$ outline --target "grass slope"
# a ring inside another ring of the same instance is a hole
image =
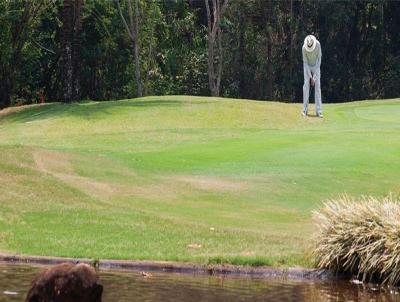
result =
[[[169,260],[209,262],[227,262],[239,264],[295,265],[310,266],[312,262],[308,255],[313,228],[310,212],[324,201],[344,193],[354,196],[365,194],[379,196],[400,192],[400,100],[372,101],[324,106],[325,119],[300,117],[300,104],[293,104],[193,97],[169,96],[101,103],[91,102],[70,105],[52,104],[0,111],[0,250],[27,254],[103,258]]]

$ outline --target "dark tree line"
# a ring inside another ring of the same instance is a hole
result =
[[[71,102],[83,99],[106,100],[146,95],[179,94],[224,96],[268,100],[301,101],[303,79],[301,49],[304,37],[310,33],[315,34],[321,43],[323,52],[322,67],[322,93],[324,102],[337,102],[360,99],[400,97],[400,2],[384,0],[358,1],[270,0],[17,0],[0,2],[0,107],[36,102],[42,100]]]

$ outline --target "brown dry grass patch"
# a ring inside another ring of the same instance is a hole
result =
[[[224,178],[209,177],[201,176],[170,176],[169,180],[177,182],[188,185],[196,189],[202,190],[219,191],[239,191],[247,187],[247,182],[235,181]]]

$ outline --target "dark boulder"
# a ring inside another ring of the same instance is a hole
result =
[[[101,302],[101,299],[103,288],[99,281],[96,271],[90,266],[86,264],[77,264],[63,263],[50,268],[39,274],[33,281],[30,289],[27,295],[25,302]]]

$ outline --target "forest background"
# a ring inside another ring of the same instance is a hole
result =
[[[303,77],[301,49],[305,35],[313,33],[321,43],[323,54],[321,70],[323,102],[340,102],[356,100],[400,97],[400,2],[383,0],[368,1],[254,0],[150,0],[68,0],[61,1],[40,0],[0,1],[0,108],[47,101],[108,100],[150,95],[208,95],[263,100],[276,100],[288,102],[301,102]]]

